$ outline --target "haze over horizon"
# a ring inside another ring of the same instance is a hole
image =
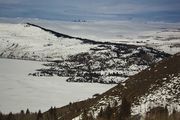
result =
[[[84,20],[139,20],[158,21],[162,21],[179,22],[180,20],[180,1],[178,0],[139,0],[133,1],[135,0],[90,0],[92,1],[84,0],[51,0],[53,1],[45,0],[0,0],[0,17],[4,17],[17,18],[15,17],[32,18],[48,19],[59,20],[75,20],[79,19]]]

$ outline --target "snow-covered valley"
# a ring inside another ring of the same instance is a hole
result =
[[[68,102],[73,102],[85,99],[90,98],[95,94],[104,92],[109,89],[113,87],[115,85],[95,84],[89,84],[83,83],[85,84],[77,83],[69,83],[65,81],[65,78],[61,77],[36,77],[28,76],[28,73],[33,71],[39,67],[42,67],[42,62],[30,61],[17,60],[7,59],[0,59],[0,96],[1,94],[0,101],[0,111],[4,113],[7,113],[11,111],[14,112],[18,112],[23,109],[24,110],[28,109],[29,107],[30,111],[38,111],[40,108],[43,112],[47,110],[52,106],[60,107],[70,103]]]
[[[115,86],[112,83],[126,82],[128,78],[134,75],[156,63],[180,51],[180,27],[179,23],[133,23],[125,21],[117,22],[68,22],[56,21],[34,20],[26,20],[17,24],[7,23],[0,23],[0,87],[0,111],[7,113],[11,111],[14,112],[18,112],[22,109],[26,109],[28,108],[32,111],[36,111],[39,109],[46,111],[52,106],[60,107],[69,104],[67,103],[86,99],[97,93],[102,93]],[[107,83],[108,85],[96,83]],[[22,60],[15,60],[17,59],[24,59]],[[27,61],[29,60],[36,60],[34,61]],[[112,99],[115,99],[114,95]],[[45,61],[50,61],[45,63]]]

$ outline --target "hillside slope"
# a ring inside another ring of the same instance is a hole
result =
[[[8,24],[6,23],[2,24],[1,22],[0,27],[0,43],[1,41],[0,48],[0,57],[11,58],[21,59],[38,60],[45,61],[55,59],[61,59],[66,57],[70,55],[76,54],[82,52],[87,52],[93,46],[89,44],[85,45],[81,44],[82,42],[83,41],[71,39],[59,37],[57,37],[51,33],[45,31],[37,27],[27,24]]]
[[[80,108],[79,108],[81,112],[75,114],[73,110],[71,111],[67,114],[65,112],[64,116],[68,116],[77,115],[77,117],[74,117],[74,120],[81,120],[84,115],[83,109],[84,110],[86,110],[86,115],[89,116],[99,119],[99,114],[103,108],[105,111],[109,106],[111,107],[113,112],[114,112],[114,116],[110,116],[114,119],[119,115],[120,108],[122,107],[122,99],[126,99],[131,105],[131,115],[136,116],[143,116],[152,109],[160,107],[169,109],[168,110],[169,114],[172,114],[173,111],[180,111],[179,95],[180,93],[180,54],[177,54],[172,57],[170,57],[161,61],[157,63],[137,74],[131,77],[123,83],[120,83],[120,84],[94,99],[90,100],[94,102],[92,103],[88,100],[85,101],[86,106],[84,108],[82,104],[79,104]],[[60,111],[65,108],[61,108],[58,110]]]

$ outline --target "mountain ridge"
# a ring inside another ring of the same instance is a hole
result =
[[[162,118],[164,113],[159,113],[158,109],[167,109],[169,118],[168,120],[172,117],[173,111],[177,111],[177,117],[179,116],[180,108],[179,104],[179,100],[180,88],[179,89],[180,81],[180,53],[161,61],[156,64],[151,65],[151,67],[146,69],[139,73],[131,77],[127,80],[112,88],[103,94],[99,95],[95,98],[89,99],[82,101],[56,109],[59,111],[61,111],[65,119],[81,120],[85,120],[84,115],[86,116],[86,119],[106,120],[110,120],[110,119],[105,119],[104,116],[99,116],[103,108],[104,113],[110,104],[110,106],[112,111],[111,116],[112,120],[116,120],[120,113],[119,113],[122,106],[122,100],[125,96],[126,100],[131,103],[131,112],[132,120],[137,119],[137,120],[144,119],[148,119],[148,114],[151,114],[151,110],[155,110],[157,114],[152,112],[152,116],[157,117],[159,114]],[[66,108],[72,106],[72,110],[67,114],[63,112]],[[75,106],[81,110],[78,113],[74,111],[74,105],[76,104],[79,106]],[[86,110],[86,112],[82,111]],[[86,104],[86,106],[83,105]],[[176,120],[178,119],[173,119]]]

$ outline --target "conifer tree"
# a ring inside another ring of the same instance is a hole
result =
[[[87,120],[88,119],[87,110],[85,109],[84,108],[82,116],[82,120]]]
[[[37,120],[43,120],[43,116],[41,112],[41,111],[40,109],[37,115]]]
[[[105,111],[106,118],[109,120],[110,120],[113,114],[112,109],[110,105],[110,103],[109,103]]]
[[[98,117],[102,117],[103,115],[103,108],[101,106],[100,111],[98,115]]]
[[[30,114],[30,112],[28,108],[26,111],[26,115],[29,114]]]
[[[11,113],[13,112],[10,112],[7,118],[7,120],[15,120],[15,118],[13,114]]]
[[[119,120],[126,120],[130,117],[131,113],[131,103],[128,101],[127,101],[126,97],[123,97],[122,99],[122,103],[120,109],[119,116]]]

